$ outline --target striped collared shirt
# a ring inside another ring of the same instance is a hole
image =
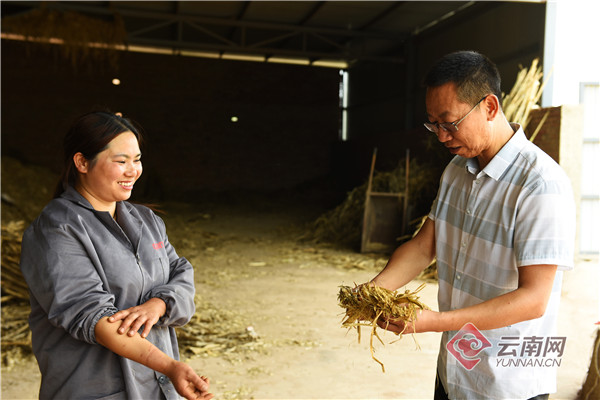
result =
[[[448,341],[454,347],[458,339],[465,335],[465,331],[451,331],[443,333],[438,362],[438,372],[450,399],[479,398],[517,399],[554,392],[556,388],[556,365],[539,365],[544,362],[528,338],[534,338],[533,345],[547,346],[547,342],[556,336],[556,323],[563,270],[572,269],[574,256],[575,208],[569,179],[557,163],[526,138],[523,131],[518,125],[513,125],[516,132],[484,169],[480,170],[476,159],[454,158],[444,171],[438,193],[429,216],[435,223],[437,265],[439,277],[438,303],[441,312],[475,305],[518,288],[518,268],[522,266],[545,264],[559,265],[546,313],[540,318],[498,329],[480,331],[490,344],[479,352],[462,353],[455,357],[447,348]],[[480,361],[471,369],[466,368],[471,365],[463,362],[465,358]]]

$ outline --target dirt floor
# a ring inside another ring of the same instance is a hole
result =
[[[376,355],[385,364],[386,373],[370,357],[367,339],[358,344],[356,334],[340,327],[342,311],[337,304],[338,286],[368,281],[385,263],[385,257],[374,255],[361,255],[349,249],[341,249],[299,241],[303,224],[319,215],[298,205],[285,207],[264,202],[259,206],[165,204],[168,213],[164,216],[171,240],[181,256],[187,257],[196,268],[197,291],[203,300],[218,306],[229,320],[256,333],[258,337],[255,341],[229,351],[188,358],[188,362],[200,373],[211,377],[213,393],[220,399],[432,399],[439,335],[434,333],[403,337],[400,341],[389,344],[398,337],[388,333],[383,336],[386,346],[376,345]],[[559,371],[558,391],[550,399],[574,399],[587,374],[599,314],[600,270],[597,260],[581,260],[574,271],[565,274],[559,334],[567,337],[566,348]],[[40,374],[33,358],[2,370],[1,399],[32,399],[37,397]],[[435,309],[437,285],[431,281],[421,293],[421,300]],[[421,282],[415,282],[408,287],[414,290]]]

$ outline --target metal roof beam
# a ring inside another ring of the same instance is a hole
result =
[[[408,2],[406,1],[395,1],[392,5],[388,7],[373,18],[369,21],[362,25],[358,30],[363,30],[367,29],[391,13],[391,12]]]
[[[301,26],[305,24],[323,7],[326,2],[325,1],[321,1],[316,3],[314,7],[302,18],[297,24]]]
[[[163,20],[169,20],[180,21],[219,26],[241,27],[271,30],[296,30],[300,32],[315,33],[345,37],[374,38],[394,40],[398,39],[397,35],[393,35],[380,32],[362,31],[343,29],[301,26],[292,24],[287,24],[263,22],[235,20],[224,18],[197,16],[186,14],[180,14],[139,10],[127,9],[120,7],[118,2],[114,3],[112,8],[103,7],[92,4],[65,2],[44,2],[45,6],[51,9],[67,10],[90,14],[107,15],[111,15],[117,13],[122,16]],[[20,4],[31,7],[35,3],[24,1],[14,1],[13,4]]]
[[[402,2],[387,6],[360,29],[331,28],[305,25],[326,5],[326,1],[315,2],[296,24],[242,20],[247,16],[251,2],[244,2],[237,10],[237,18],[233,19],[186,14],[182,14],[183,4],[177,1],[164,11],[126,8],[126,2],[71,2],[67,1],[47,2],[11,1],[11,4],[33,9],[40,6],[62,11],[74,11],[85,15],[105,18],[117,14],[122,17],[127,26],[135,26],[134,30],[128,32],[127,41],[130,46],[140,45],[167,49],[175,53],[179,50],[234,52],[259,55],[267,58],[281,55],[313,59],[337,59],[353,62],[359,60],[377,60],[391,62],[405,62],[401,57],[374,54],[368,45],[374,38],[379,46],[389,47],[401,44],[410,34],[399,35],[388,32],[375,32],[368,29],[392,10],[400,6]]]
[[[379,61],[397,63],[404,63],[404,58],[400,57],[382,57],[366,55],[351,51],[340,53],[336,53],[313,51],[304,51],[273,48],[261,48],[261,53],[266,53],[279,56],[301,57],[319,60],[325,59],[332,60],[343,60],[354,61],[359,59],[362,60]],[[256,54],[256,51],[247,47],[218,45],[220,44],[200,44],[193,42],[180,42],[169,40],[151,39],[139,38],[136,44],[140,45],[153,46],[157,45],[168,48],[174,49],[174,54],[177,54],[177,50],[192,50],[207,51],[248,54]]]

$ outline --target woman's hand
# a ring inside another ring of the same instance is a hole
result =
[[[190,366],[182,362],[176,361],[173,366],[167,374],[179,394],[189,400],[201,399],[202,400],[209,400],[214,397],[212,393],[209,393],[209,388],[210,382],[208,378],[204,376],[200,377],[196,373]]]
[[[150,332],[153,325],[157,323],[161,316],[163,316],[166,311],[166,305],[163,300],[156,298],[151,298],[146,302],[138,306],[119,311],[107,319],[109,322],[113,323],[117,321],[122,321],[118,331],[119,334],[124,334],[126,331],[129,336],[133,336],[144,324],[144,329],[141,335],[142,338],[146,338]]]
[[[98,343],[119,355],[136,362],[167,376],[171,381],[178,393],[188,399],[210,400],[213,396],[209,391],[209,378],[198,376],[190,366],[180,361],[175,360],[163,352],[148,340],[143,339],[136,331],[132,336],[119,334],[116,324],[108,322],[108,318],[104,317],[96,324],[95,333]]]

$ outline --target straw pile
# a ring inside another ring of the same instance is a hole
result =
[[[580,400],[585,400],[600,399],[600,327],[597,331],[596,338],[594,343],[593,352],[587,377],[581,390],[579,391],[577,399]]]
[[[382,320],[399,319],[409,322],[414,322],[417,318],[418,310],[430,309],[421,302],[416,294],[424,288],[424,283],[414,291],[407,290],[403,293],[388,290],[374,285],[364,284],[353,288],[348,286],[341,286],[338,296],[339,306],[345,309],[345,315],[341,327],[357,329],[359,344],[361,337],[361,326],[370,327],[370,350],[373,360],[380,364],[384,373],[386,368],[374,355],[373,340],[375,336],[383,344],[382,340],[377,333],[377,321]]]
[[[25,227],[25,221],[11,221],[1,226],[1,248],[2,252],[1,261],[1,266],[2,278],[0,282],[2,290],[2,303],[9,300],[18,299],[28,301],[29,299],[28,289],[20,269],[19,262],[20,262],[21,242],[22,237]]]
[[[1,305],[1,352],[2,364],[9,368],[19,361],[31,355],[31,335],[28,323],[28,318],[30,309],[29,302],[28,289],[20,270],[19,265],[21,246],[21,240],[25,225],[25,221],[12,221],[1,226],[1,285],[2,295],[0,299]]]
[[[349,192],[345,200],[335,208],[323,214],[309,226],[302,239],[320,242],[335,243],[343,246],[360,247],[364,209],[367,187],[367,182]],[[409,185],[411,206],[416,204],[422,199],[435,193],[428,193],[436,187],[437,177],[434,170],[420,163],[417,159],[413,157],[410,161],[410,167]],[[372,190],[376,192],[400,193],[405,191],[405,161],[400,161],[397,167],[391,171],[374,171],[372,185]]]
[[[25,228],[40,212],[51,197],[50,189],[54,185],[58,178],[55,174],[42,167],[25,164],[11,157],[3,156],[1,161],[2,181],[2,204],[1,211],[2,215],[1,234],[1,278],[0,282],[1,290],[1,318],[0,323],[1,343],[1,355],[2,365],[9,368],[25,359],[32,357],[31,344],[31,336],[28,323],[28,318],[30,310],[28,288],[20,270],[21,239]]]

